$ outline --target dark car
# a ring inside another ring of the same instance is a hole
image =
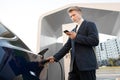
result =
[[[33,54],[33,52],[23,43],[25,42],[22,42],[20,38],[19,38],[7,28],[1,23],[0,24],[0,80],[40,80],[40,78],[39,77],[42,70],[44,66],[44,61],[42,64],[41,61],[42,63],[43,56],[41,55]],[[44,50],[42,54],[46,52]],[[19,78],[19,79],[17,78],[18,76]],[[40,64],[41,62],[41,65]]]

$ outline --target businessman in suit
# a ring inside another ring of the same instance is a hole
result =
[[[77,24],[75,28],[70,32],[66,32],[66,34],[69,38],[65,45],[59,50],[61,51],[59,51],[54,55],[48,58],[50,61],[51,62],[58,61],[66,55],[69,51],[69,50],[71,51],[71,55],[70,70],[68,80],[96,80],[96,69],[98,68],[97,63],[96,57],[95,54],[93,47],[97,46],[99,43],[98,33],[95,23],[90,21],[84,20],[82,16],[82,12],[80,8],[76,6],[73,6],[69,8],[67,12],[68,12],[69,15],[73,22]]]

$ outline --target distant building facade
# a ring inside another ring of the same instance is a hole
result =
[[[98,59],[98,65],[101,66],[106,65],[104,66],[108,65],[109,58],[110,59],[118,59],[120,55],[120,40],[116,38],[115,39],[111,39],[101,43],[99,43],[98,47],[97,45],[95,52],[96,50],[97,61]]]

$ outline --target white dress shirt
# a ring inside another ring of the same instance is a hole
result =
[[[83,17],[80,22],[81,23],[77,23],[75,24],[79,26],[77,28],[76,31],[77,32],[81,25],[84,20]]]

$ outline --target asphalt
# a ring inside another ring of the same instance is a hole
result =
[[[97,73],[97,80],[120,80],[120,67],[101,67],[97,70],[96,75]]]

